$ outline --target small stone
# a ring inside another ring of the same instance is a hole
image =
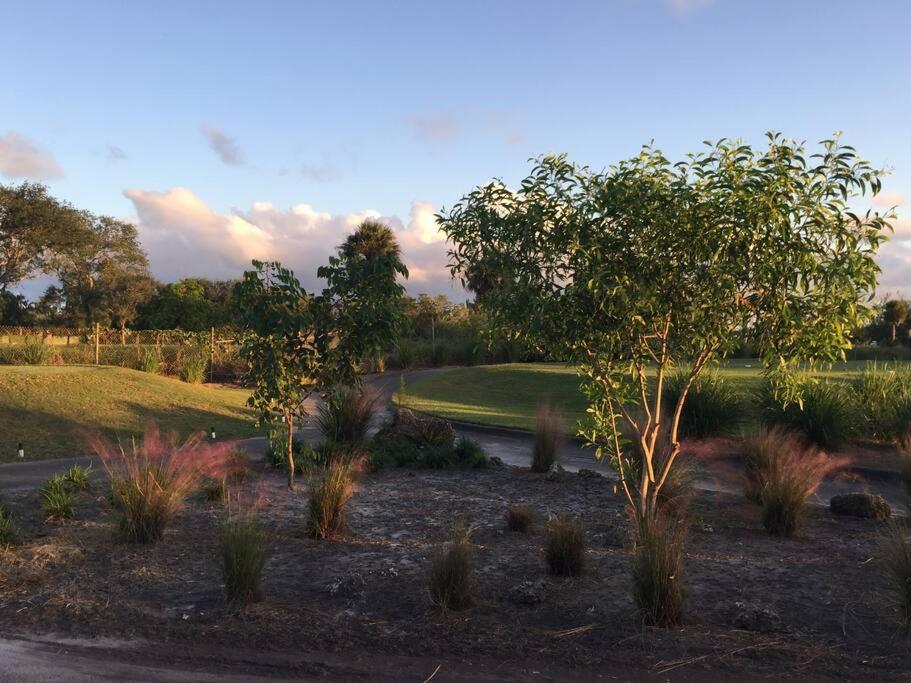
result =
[[[363,589],[366,585],[366,581],[360,573],[353,571],[348,574],[337,578],[327,585],[326,589],[332,596],[349,596],[357,593]]]
[[[603,475],[593,470],[585,468],[578,469],[577,475],[581,478],[603,478]]]
[[[888,519],[891,515],[891,507],[885,499],[878,495],[859,492],[833,496],[830,501],[830,509],[833,514],[880,520]]]
[[[527,605],[537,605],[543,603],[546,598],[547,588],[546,582],[541,578],[535,581],[525,580],[511,588],[508,594],[509,600],[516,604]]]
[[[766,633],[780,630],[782,625],[779,614],[772,608],[759,604],[742,601],[736,601],[730,611],[728,619],[730,624],[736,628],[744,630]]]
[[[503,468],[506,466],[504,462],[500,457],[496,456],[492,456],[488,458],[488,464],[487,462],[488,467],[495,468]]]

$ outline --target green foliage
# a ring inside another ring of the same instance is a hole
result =
[[[225,477],[211,477],[203,480],[201,488],[203,497],[206,502],[227,503],[229,494],[228,485]]]
[[[268,541],[254,514],[230,515],[221,526],[220,545],[223,575],[227,599],[232,603],[248,604],[257,601],[261,598],[261,575],[269,554]]]
[[[90,487],[92,470],[91,466],[72,465],[63,475],[64,481],[76,491],[83,491]]]
[[[308,534],[318,539],[332,539],[346,530],[346,518],[345,509],[354,491],[354,483],[353,479],[354,469],[350,463],[336,460],[329,463],[324,473],[313,485],[308,502],[308,515],[306,526]]]
[[[140,371],[158,375],[160,373],[161,361],[157,349],[148,347],[142,347],[138,355],[137,362],[137,367]]]
[[[897,365],[889,365],[879,366],[874,363],[869,365],[866,369],[852,380],[850,388],[850,398],[856,421],[858,435],[875,439],[892,441],[902,437],[911,422],[911,369]]]
[[[506,519],[506,526],[509,531],[524,533],[529,533],[534,522],[534,512],[529,506],[522,504],[512,504],[507,508]]]
[[[830,381],[816,381],[810,378],[798,379],[801,402],[790,400],[773,381],[766,381],[759,390],[757,397],[763,423],[770,427],[781,427],[799,433],[811,442],[826,450],[835,450],[841,447],[856,433],[857,415],[848,390],[843,384]]]
[[[454,449],[454,459],[457,464],[468,467],[477,468],[483,468],[487,466],[488,462],[488,458],[486,453],[477,441],[463,435],[457,439]]]
[[[28,365],[45,365],[49,363],[51,356],[51,350],[42,338],[27,336],[21,350],[23,362]]]
[[[12,514],[3,502],[0,500],[0,548],[7,547],[13,545],[18,545],[22,541],[21,533]]]
[[[39,493],[42,508],[49,519],[72,519],[75,515],[76,492],[73,486],[61,475],[52,475],[42,488]]]
[[[326,442],[344,445],[355,446],[365,442],[369,425],[376,408],[376,397],[359,388],[349,387],[338,387],[327,394],[319,407],[316,421],[318,429]]]
[[[236,283],[232,281],[213,281],[201,278],[188,278],[175,282],[158,286],[154,294],[139,306],[135,327],[139,329],[180,329],[198,332],[208,331],[212,327],[223,327],[233,322],[234,311],[233,290]]]
[[[679,508],[661,510],[652,520],[640,520],[637,524],[632,560],[633,596],[645,624],[656,626],[674,626],[683,619],[685,595],[683,576],[684,564],[684,551],[687,529],[686,517]]]
[[[429,574],[429,589],[431,604],[443,611],[459,611],[470,607],[473,601],[474,583],[474,566],[470,539],[471,529],[460,528],[455,531],[450,542],[434,550],[431,556]]]
[[[257,411],[261,423],[274,423],[278,414],[284,416],[289,433],[293,428],[294,419],[304,414],[304,402],[313,391],[315,381],[321,369],[320,358],[314,339],[316,324],[309,297],[291,271],[276,263],[253,261],[255,270],[245,272],[242,282],[237,286],[236,296],[243,333],[241,339],[240,354],[247,366],[243,382],[253,389],[248,404]],[[289,488],[293,488],[294,467],[288,466]],[[294,461],[289,438],[287,455],[289,464]]]
[[[881,560],[887,572],[893,591],[896,596],[900,614],[906,631],[911,629],[911,540],[904,525],[898,522],[894,522],[889,525],[889,529],[882,541]]]
[[[746,416],[746,407],[743,399],[730,383],[715,371],[698,375],[689,388],[684,407],[681,413],[678,434],[683,437],[702,438],[714,436],[728,435],[736,432]],[[682,392],[687,383],[689,375],[688,371],[678,371],[668,377],[664,386],[664,405],[676,406]]]
[[[536,415],[535,434],[532,457],[531,471],[539,473],[549,472],[555,463],[561,431],[562,421],[558,412],[553,410],[547,403],[543,403],[538,406]]]
[[[314,302],[317,313],[317,344],[323,358],[323,383],[327,385],[351,385],[359,383],[358,369],[363,361],[380,355],[388,343],[396,339],[403,322],[400,303],[405,288],[396,280],[400,276],[407,278],[408,272],[401,260],[400,248],[391,229],[378,221],[368,219],[362,222],[329,260],[329,264],[318,269],[318,276],[326,280],[327,286]]]
[[[587,543],[584,529],[580,520],[561,515],[549,520],[546,531],[545,546],[545,559],[549,574],[557,576],[580,576],[584,568]]]
[[[886,302],[883,308],[883,321],[891,327],[891,340],[896,342],[897,334],[897,328],[901,326],[908,320],[910,309],[907,301],[900,299],[894,299]]]
[[[178,370],[181,381],[193,384],[198,384],[205,381],[209,360],[209,352],[208,347],[200,344],[192,346],[185,350],[181,356]]]

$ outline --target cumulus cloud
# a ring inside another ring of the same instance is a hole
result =
[[[367,218],[380,219],[393,229],[403,250],[403,259],[411,274],[406,286],[411,293],[444,293],[459,299],[465,294],[451,279],[446,266],[447,261],[445,236],[439,231],[431,204],[418,200],[412,202],[408,223],[395,216],[384,216],[372,210],[336,215],[316,209],[309,204],[302,203],[286,208],[279,208],[268,202],[255,202],[247,209],[234,209],[226,213],[217,213],[188,188],[173,188],[164,192],[130,189],[123,193],[135,206],[141,239],[150,256],[153,272],[166,281],[194,275],[221,278],[238,277],[253,259],[281,261],[293,269],[304,286],[312,291],[325,285],[316,278],[316,271],[360,222]]]
[[[446,142],[454,139],[460,134],[460,126],[454,115],[448,112],[438,112],[414,116],[410,121],[416,139],[425,142]]]
[[[209,146],[216,154],[225,165],[244,165],[244,158],[242,152],[234,139],[226,135],[218,129],[213,127],[203,126],[201,132],[208,141]]]
[[[119,146],[113,145],[108,145],[108,151],[107,156],[108,160],[113,162],[125,160],[127,157],[126,153]]]
[[[39,148],[34,142],[16,131],[11,130],[6,135],[0,136],[0,174],[15,178],[51,179],[64,177],[63,170],[52,154]]]

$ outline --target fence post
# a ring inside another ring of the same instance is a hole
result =
[[[95,328],[95,364],[97,367],[100,363],[100,325],[96,321]]]
[[[214,374],[215,352],[215,329],[213,325],[210,329],[210,352],[209,375],[209,381],[212,382],[214,381]]]

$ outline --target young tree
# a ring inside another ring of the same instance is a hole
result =
[[[254,270],[246,271],[235,292],[243,335],[240,340],[240,353],[247,366],[244,382],[254,389],[247,403],[259,413],[259,423],[272,423],[278,414],[284,418],[288,434],[288,487],[294,489],[293,438],[295,419],[305,415],[304,403],[316,387],[316,379],[321,368],[321,360],[315,344],[315,318],[311,300],[291,271],[274,262],[253,261]]]
[[[451,253],[453,275],[471,277],[478,263],[494,274],[499,285],[483,294],[489,318],[498,330],[579,365],[590,402],[590,421],[580,431],[596,448],[597,457],[610,456],[630,506],[640,543],[659,525],[659,497],[681,449],[678,432],[681,413],[693,381],[712,360],[725,355],[745,334],[754,339],[766,369],[785,377],[792,361],[835,360],[849,347],[852,331],[867,317],[878,270],[873,258],[892,217],[850,212],[852,199],[880,189],[880,174],[836,139],[824,141],[819,152],[808,158],[804,146],[770,133],[768,147],[761,150],[725,139],[675,165],[652,147],[602,173],[574,165],[561,156],[544,156],[514,191],[498,180],[478,188],[437,218],[455,246]],[[688,363],[688,374],[676,405],[662,405],[664,382],[671,368]],[[620,423],[632,434],[642,476],[632,476]],[[649,616],[660,624],[676,619],[659,608]],[[784,389],[794,399],[797,383],[785,383]]]
[[[883,319],[891,328],[891,340],[895,343],[897,336],[897,328],[903,325],[907,320],[909,316],[909,306],[908,302],[902,299],[892,299],[885,303],[883,309]]]
[[[364,359],[374,357],[383,351],[384,347],[397,336],[403,320],[400,303],[405,288],[397,281],[399,276],[407,278],[408,272],[401,260],[400,248],[391,229],[378,221],[366,220],[344,242],[326,266],[320,267],[317,274],[328,282],[315,304],[318,313],[318,341],[323,354],[326,384],[352,385],[359,382],[358,369]]]

